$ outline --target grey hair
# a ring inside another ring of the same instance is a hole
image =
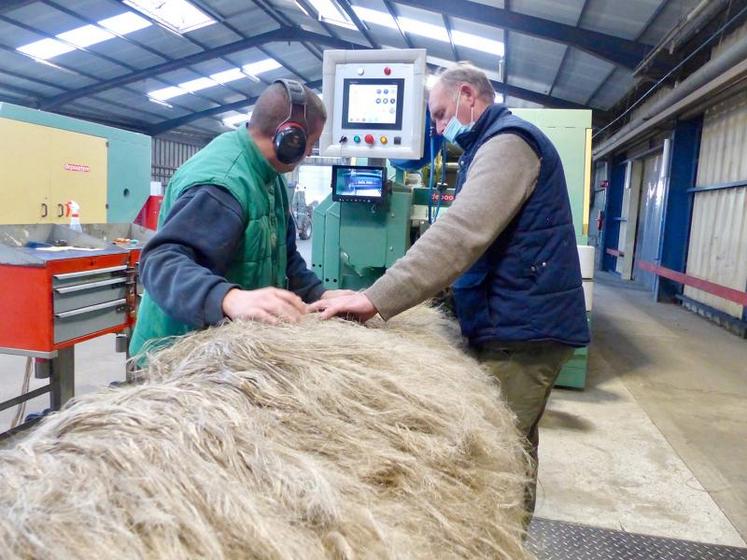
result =
[[[459,62],[445,70],[439,76],[439,82],[450,91],[454,91],[462,84],[466,83],[474,87],[477,92],[478,97],[488,103],[494,102],[495,92],[485,73],[468,62]]]

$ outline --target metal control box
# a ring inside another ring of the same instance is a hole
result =
[[[324,50],[323,75],[323,91],[328,120],[320,140],[320,151],[324,156],[407,159],[422,158],[424,138],[425,101],[424,94],[426,59],[426,49],[384,49],[380,50]]]

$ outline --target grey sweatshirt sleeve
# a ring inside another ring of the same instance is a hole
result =
[[[222,300],[229,290],[238,286],[225,280],[226,271],[242,238],[244,227],[244,219],[239,202],[226,190],[214,185],[202,185],[188,190],[176,200],[163,225],[145,247],[141,256],[140,273],[143,285],[153,299],[168,315],[195,328],[199,328],[220,322],[224,317],[222,310]]]
[[[478,150],[470,166],[465,183],[451,207],[426,232],[383,276],[364,292],[384,319],[388,319],[434,295],[449,285],[478,259],[509,224],[534,190],[540,172],[540,160],[532,148],[518,135],[509,133],[496,136],[483,144]]]

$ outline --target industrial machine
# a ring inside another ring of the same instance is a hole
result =
[[[151,141],[148,136],[0,102],[0,164],[3,170],[0,211],[0,305],[4,317],[0,324],[0,352],[21,355],[34,359],[36,377],[50,378],[50,384],[0,404],[0,411],[49,391],[52,408],[58,408],[73,395],[74,344],[108,333],[125,333],[133,324],[137,298],[136,266],[143,243],[151,236],[147,230],[131,224],[149,194]]]
[[[348,158],[349,166],[334,166],[330,194],[314,211],[311,266],[326,287],[358,290],[369,286],[394,263],[441,212],[446,212],[455,196],[448,186],[456,173],[447,173],[456,162],[450,164],[445,149],[438,165],[432,160],[427,172],[434,178],[426,188],[423,182],[409,184],[404,171],[395,171],[385,159],[420,159],[431,141],[425,123],[425,103],[423,81],[425,70],[424,52],[416,49],[357,51],[325,51],[323,85],[324,99],[328,114],[327,126],[321,137],[321,155]],[[560,154],[565,170],[578,245],[585,245],[587,241],[591,150],[591,111],[578,110],[516,109],[514,113],[539,127],[553,142]],[[560,375],[558,385],[583,389],[587,367],[587,351],[580,348]],[[590,296],[587,300],[587,314],[590,318]]]

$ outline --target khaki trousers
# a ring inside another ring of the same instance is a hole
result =
[[[495,343],[482,347],[475,352],[478,359],[500,382],[503,397],[517,418],[517,427],[524,440],[524,444],[531,461],[529,468],[530,476],[525,493],[525,505],[527,513],[526,525],[530,521],[535,509],[539,435],[538,426],[545,409],[552,388],[563,366],[572,356],[575,348],[555,342],[528,342],[524,343]]]

